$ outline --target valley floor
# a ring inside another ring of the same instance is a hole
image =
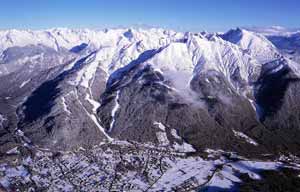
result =
[[[274,189],[274,191],[295,191],[300,190],[294,187],[299,186],[300,178],[299,164],[293,163],[297,160],[285,157],[272,161],[263,161],[246,159],[235,154],[222,151],[208,150],[200,154],[171,151],[167,148],[154,146],[150,144],[142,144],[116,141],[106,144],[101,144],[91,149],[78,148],[78,150],[66,152],[57,152],[40,148],[19,146],[7,152],[0,160],[0,183],[3,190],[12,191],[266,191]],[[283,182],[274,182],[279,179]]]

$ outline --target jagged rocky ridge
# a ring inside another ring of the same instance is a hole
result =
[[[0,36],[0,129],[0,150],[4,158],[7,151],[24,146],[30,149],[40,147],[55,150],[72,150],[79,147],[90,148],[102,142],[107,143],[120,140],[160,146],[176,152],[198,154],[208,149],[236,152],[246,158],[278,157],[282,155],[299,155],[300,143],[298,90],[299,82],[299,62],[291,54],[274,42],[273,38],[239,28],[223,34],[197,33],[183,33],[160,29],[122,29],[98,31],[84,30],[56,29],[43,31],[1,31]]]

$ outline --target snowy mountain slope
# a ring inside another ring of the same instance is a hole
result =
[[[217,37],[208,39],[201,37],[197,37],[191,36],[191,39],[187,38],[186,42],[174,42],[165,47],[158,49],[145,51],[136,59],[131,62],[126,66],[115,71],[110,77],[106,86],[106,90],[102,96],[101,106],[98,110],[98,114],[106,130],[109,130],[110,134],[120,139],[131,139],[155,142],[160,139],[155,136],[155,129],[148,129],[153,126],[153,121],[159,121],[172,127],[176,127],[177,131],[183,133],[183,137],[198,147],[206,144],[194,141],[189,134],[185,132],[197,130],[198,138],[202,138],[206,133],[206,136],[221,130],[220,126],[226,128],[231,128],[235,127],[239,130],[244,131],[251,128],[252,131],[261,129],[260,124],[255,118],[252,107],[248,99],[255,99],[252,91],[251,84],[259,78],[262,65],[260,65],[240,48]],[[195,110],[202,111],[202,118],[205,118],[211,130],[203,134],[204,129],[198,130],[196,124],[202,126],[200,122],[190,118],[199,114]],[[230,111],[242,111],[245,113],[241,116],[240,123],[231,117],[227,117],[226,110],[221,112],[221,107]],[[214,110],[220,111],[218,115],[212,111],[208,113],[201,110],[206,109],[206,105]],[[179,122],[174,119],[176,116],[180,116],[192,123]],[[219,141],[213,141],[214,144],[224,147],[227,140]],[[199,104],[195,109],[186,109],[184,105],[189,105]],[[209,99],[215,99],[219,105],[211,106]],[[149,116],[140,116],[137,114],[144,114],[150,111],[156,111]],[[228,133],[228,137],[233,141],[234,131]],[[211,87],[205,87],[199,84],[215,85]],[[128,116],[127,111],[137,115]],[[178,111],[175,111],[172,106],[178,106]],[[220,121],[219,116],[220,114],[225,120]],[[250,127],[244,125],[248,120]],[[212,80],[205,80],[204,77],[212,78]],[[218,121],[216,126],[213,121]],[[272,137],[267,132],[266,136]],[[220,82],[225,83],[220,86]],[[225,133],[219,132],[220,135]],[[241,69],[243,73],[239,73]],[[183,115],[185,113],[190,115]],[[173,137],[166,137],[169,139]]]
[[[32,92],[21,106],[19,112],[20,119],[17,127],[22,130],[27,134],[29,133],[31,141],[38,143],[48,143],[49,146],[59,146],[63,148],[86,143],[83,137],[90,134],[88,143],[99,140],[106,139],[110,139],[102,129],[93,113],[91,104],[84,98],[89,98],[90,101],[95,102],[89,93],[84,94],[84,91],[79,87],[80,79],[78,77],[82,70],[93,64],[92,62],[95,57],[95,53],[93,52],[88,55],[78,60],[76,60],[70,65],[74,65],[69,69],[65,69],[54,78],[44,82]],[[51,137],[42,140],[40,138],[51,133]],[[40,132],[36,132],[34,131],[40,128]],[[76,114],[82,114],[79,116]]]
[[[290,59],[298,63],[300,62],[299,45],[299,35],[300,29],[298,28],[290,29],[279,26],[274,26],[272,27],[261,27],[245,28],[245,29],[262,35],[266,37],[278,50],[281,54]]]
[[[88,127],[96,127],[106,135],[99,123],[99,119],[94,115],[99,105],[99,100],[101,91],[105,86],[98,83],[100,82],[105,83],[108,77],[107,75],[112,71],[114,67],[125,65],[130,58],[134,57],[133,53],[137,54],[148,46],[154,46],[159,47],[160,41],[157,41],[158,45],[147,45],[146,47],[142,45],[142,39],[135,43],[128,42],[126,38],[119,41],[117,46],[102,47],[91,53],[87,49],[86,53],[79,53],[78,59],[62,68],[60,74],[56,77],[45,82],[34,91],[23,104],[20,111],[21,116],[19,125],[26,133],[26,129],[30,132],[31,140],[35,142],[40,142],[40,137],[57,129],[54,127],[65,127],[51,136],[50,144],[57,146],[70,146],[70,143],[77,145],[80,139],[74,139],[66,135],[79,136],[77,132],[69,133],[69,131],[60,132],[63,130],[68,130],[69,126],[73,127],[72,131],[80,130],[86,127],[78,125],[77,121],[67,123],[63,122],[61,118],[73,119],[78,109],[83,111],[87,115],[82,122],[88,123]],[[37,126],[42,126],[45,132],[37,135],[32,133],[33,129],[38,129]],[[90,130],[89,133],[97,137],[100,134],[93,134]],[[98,138],[93,141],[95,142],[102,140]],[[52,94],[45,95],[46,91]],[[144,38],[142,33],[141,38]],[[36,123],[32,124],[33,120]],[[106,136],[109,140],[110,137]],[[89,56],[85,56],[87,53]]]
[[[69,50],[76,46],[80,45],[84,43],[95,46],[96,48],[109,46],[116,45],[122,41],[126,40],[130,42],[137,39],[142,40],[146,40],[145,42],[146,46],[152,46],[158,43],[164,44],[173,39],[180,38],[180,33],[173,31],[169,30],[169,31],[161,29],[151,29],[147,30],[141,29],[122,29],[100,30],[79,29],[55,28],[56,29],[42,30],[38,31],[24,30],[12,30],[0,31],[1,52],[7,48],[16,46],[23,47],[29,45],[38,45],[40,44],[58,50],[64,48]]]
[[[285,56],[298,63],[300,63],[300,32],[297,32],[282,36],[274,34],[267,36],[267,37]]]
[[[243,49],[247,51],[256,59],[263,64],[269,61],[271,61],[279,57],[279,54],[276,48],[267,38],[260,34],[248,31],[244,29],[236,28],[238,29],[228,31],[228,32],[220,36],[224,39],[238,45]]]
[[[74,58],[74,54],[71,53],[66,50],[56,51],[53,49],[46,46],[40,45],[35,46],[31,45],[26,45],[28,46],[20,47],[17,46],[8,48],[2,52],[2,57],[0,60],[0,76],[4,76],[13,73],[20,73],[20,71],[24,71],[30,73],[36,71],[40,71],[58,66],[63,64]]]
[[[107,72],[123,66],[126,64],[144,50],[156,48],[166,45],[172,41],[175,41],[182,38],[183,34],[161,29],[152,29],[148,30],[138,29],[124,29],[102,30],[77,30],[65,29],[51,29],[43,31],[33,31],[27,30],[23,31],[15,30],[0,31],[0,63],[10,64],[9,68],[5,65],[0,65],[0,75],[4,75],[16,70],[28,63],[33,66],[36,63],[51,63],[47,59],[48,57],[44,58],[42,52],[49,54],[52,52],[56,52],[66,58],[66,55],[75,54],[74,50],[80,46],[84,45],[78,54],[82,54],[82,51],[91,51],[99,49],[107,49],[113,60],[106,59],[110,63],[103,67]],[[57,65],[66,62],[66,60],[62,61],[60,57],[60,60],[53,62]],[[27,50],[23,48],[27,46]],[[56,58],[49,58],[52,60]]]

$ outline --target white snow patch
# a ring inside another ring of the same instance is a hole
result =
[[[24,132],[17,128],[16,129],[16,135],[17,135],[22,138],[22,142],[24,146],[28,147],[31,145],[28,143],[31,143],[31,140],[27,137],[25,136]]]
[[[31,81],[31,79],[29,79],[23,82],[22,83],[19,87],[20,88],[22,88],[23,87]]]
[[[158,68],[154,68],[155,73],[156,72],[160,72],[158,73],[163,74],[162,70]]]
[[[278,169],[279,166],[280,168],[281,163],[277,162],[266,162],[248,161],[237,161],[239,162],[230,163],[230,166],[234,169],[241,173],[246,173],[248,174],[250,178],[255,179],[261,179],[261,178],[258,173],[255,172],[258,170],[274,170]]]
[[[65,97],[61,97],[62,103],[63,108],[66,113],[67,111],[67,115],[68,113],[70,116],[71,112],[68,108],[65,100]]]
[[[114,140],[110,143],[112,144],[124,146],[132,146],[132,144],[127,141],[119,140]]]
[[[86,88],[89,88],[89,83],[90,81],[94,76],[97,70],[99,63],[98,61],[94,61],[87,67],[86,67],[85,71],[81,80],[81,81],[80,85]]]
[[[107,135],[104,129],[99,123],[95,115],[91,114],[88,114],[90,117],[94,122],[101,132],[103,132],[106,137],[107,137],[110,142],[112,139],[109,135]]]
[[[134,185],[138,186],[142,189],[144,190],[142,191],[148,191],[146,190],[149,186],[149,185],[143,181],[142,182],[140,178],[134,178],[134,179],[129,182],[132,183]]]
[[[279,71],[285,67],[283,66],[285,65],[282,64],[278,65],[273,69],[269,72],[271,73],[275,73]]]
[[[214,168],[214,165],[212,161],[206,161],[202,159],[199,157],[195,158],[192,158],[180,159],[176,162],[170,162],[172,167],[166,171],[153,187],[156,191],[172,191],[172,188],[178,186],[182,184],[189,179],[193,178],[193,179],[197,181],[198,185],[200,185],[206,182],[207,180],[207,176],[211,175]]]
[[[155,122],[153,124],[158,126],[159,129],[163,131],[166,131],[166,127],[160,122],[153,121]]]
[[[262,178],[257,173],[261,170],[276,170],[279,166],[280,168],[281,164],[277,162],[268,162],[246,161],[237,161],[239,162],[225,163],[227,164],[221,163],[223,164],[223,168],[221,170],[217,170],[214,174],[211,179],[211,180],[205,185],[210,187],[208,191],[213,191],[214,187],[216,187],[224,189],[229,189],[233,187],[235,183],[241,183],[242,181],[237,177],[235,173],[244,173],[248,174],[249,177],[257,180]],[[216,160],[215,162],[219,161],[220,160]]]
[[[184,143],[180,144],[179,144],[175,142],[175,145],[174,143],[173,148],[176,150],[174,151],[183,152],[193,152],[197,151],[193,148],[193,146],[187,143],[178,135],[176,130],[175,129],[171,129],[171,135],[175,138],[182,141]]]
[[[10,155],[13,154],[19,154],[20,152],[18,149],[18,147],[15,147],[11,149],[6,152],[6,154]]]
[[[0,114],[0,127],[2,127],[3,123],[3,122],[7,120],[4,116]]]
[[[115,117],[116,113],[120,107],[119,102],[119,97],[120,91],[117,91],[117,94],[115,98],[115,105],[112,110],[111,113],[112,120],[110,124],[110,127],[109,132],[113,130],[112,129],[114,125],[115,121]]]
[[[156,131],[156,134],[158,141],[160,145],[165,146],[169,145],[169,140],[168,140],[166,132],[162,131],[158,131],[157,133]]]
[[[181,145],[177,143],[174,144],[173,147],[175,150],[176,151],[185,153],[192,152],[196,152],[196,151],[191,144],[189,144],[185,142],[184,141]]]
[[[87,93],[85,98],[93,107],[93,112],[96,113],[98,108],[99,108],[101,104],[95,100],[91,98],[92,97],[88,94]]]
[[[160,122],[155,121],[154,120],[153,125],[157,126],[160,130],[161,131],[156,132],[156,136],[158,140],[159,144],[159,145],[164,146],[165,146],[169,145],[169,141],[166,133],[166,127]]]
[[[209,182],[206,186],[210,186],[212,188],[208,188],[208,190],[209,192],[213,192],[213,187],[225,189],[229,189],[233,187],[234,185],[233,181],[234,182],[241,182],[241,180],[235,176],[234,177],[234,172],[232,168],[227,166],[224,166],[223,169],[215,173]]]
[[[23,137],[25,136],[23,130],[22,132],[19,128],[17,131],[17,135]]]
[[[176,129],[171,129],[171,133],[174,138],[181,140],[182,139],[177,133]]]
[[[247,142],[253,145],[257,146],[259,144],[252,139],[246,135],[244,133],[233,130],[235,136],[241,138],[245,139],[246,141]]]
[[[106,136],[109,141],[110,141],[114,140],[106,133],[104,129],[99,123],[96,116],[94,114],[90,114],[81,102],[80,100],[77,92],[75,92],[77,99],[79,103],[87,114],[92,120],[101,132]]]
[[[255,112],[257,112],[256,105],[255,101],[251,99],[248,98],[248,100],[250,103]]]

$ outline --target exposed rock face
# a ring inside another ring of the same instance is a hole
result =
[[[280,152],[286,151],[290,151],[293,153],[297,153],[298,148],[300,145],[299,141],[300,137],[299,128],[299,114],[297,109],[299,109],[299,103],[297,98],[299,97],[299,78],[287,65],[283,65],[283,67],[279,70],[269,75],[267,71],[258,82],[258,88],[256,96],[256,99],[259,110],[260,118],[261,121],[268,130],[270,132],[274,135],[274,139],[272,142],[268,136],[264,140],[270,143],[276,142],[282,144],[277,147]],[[277,62],[285,62],[283,61],[274,61]]]

